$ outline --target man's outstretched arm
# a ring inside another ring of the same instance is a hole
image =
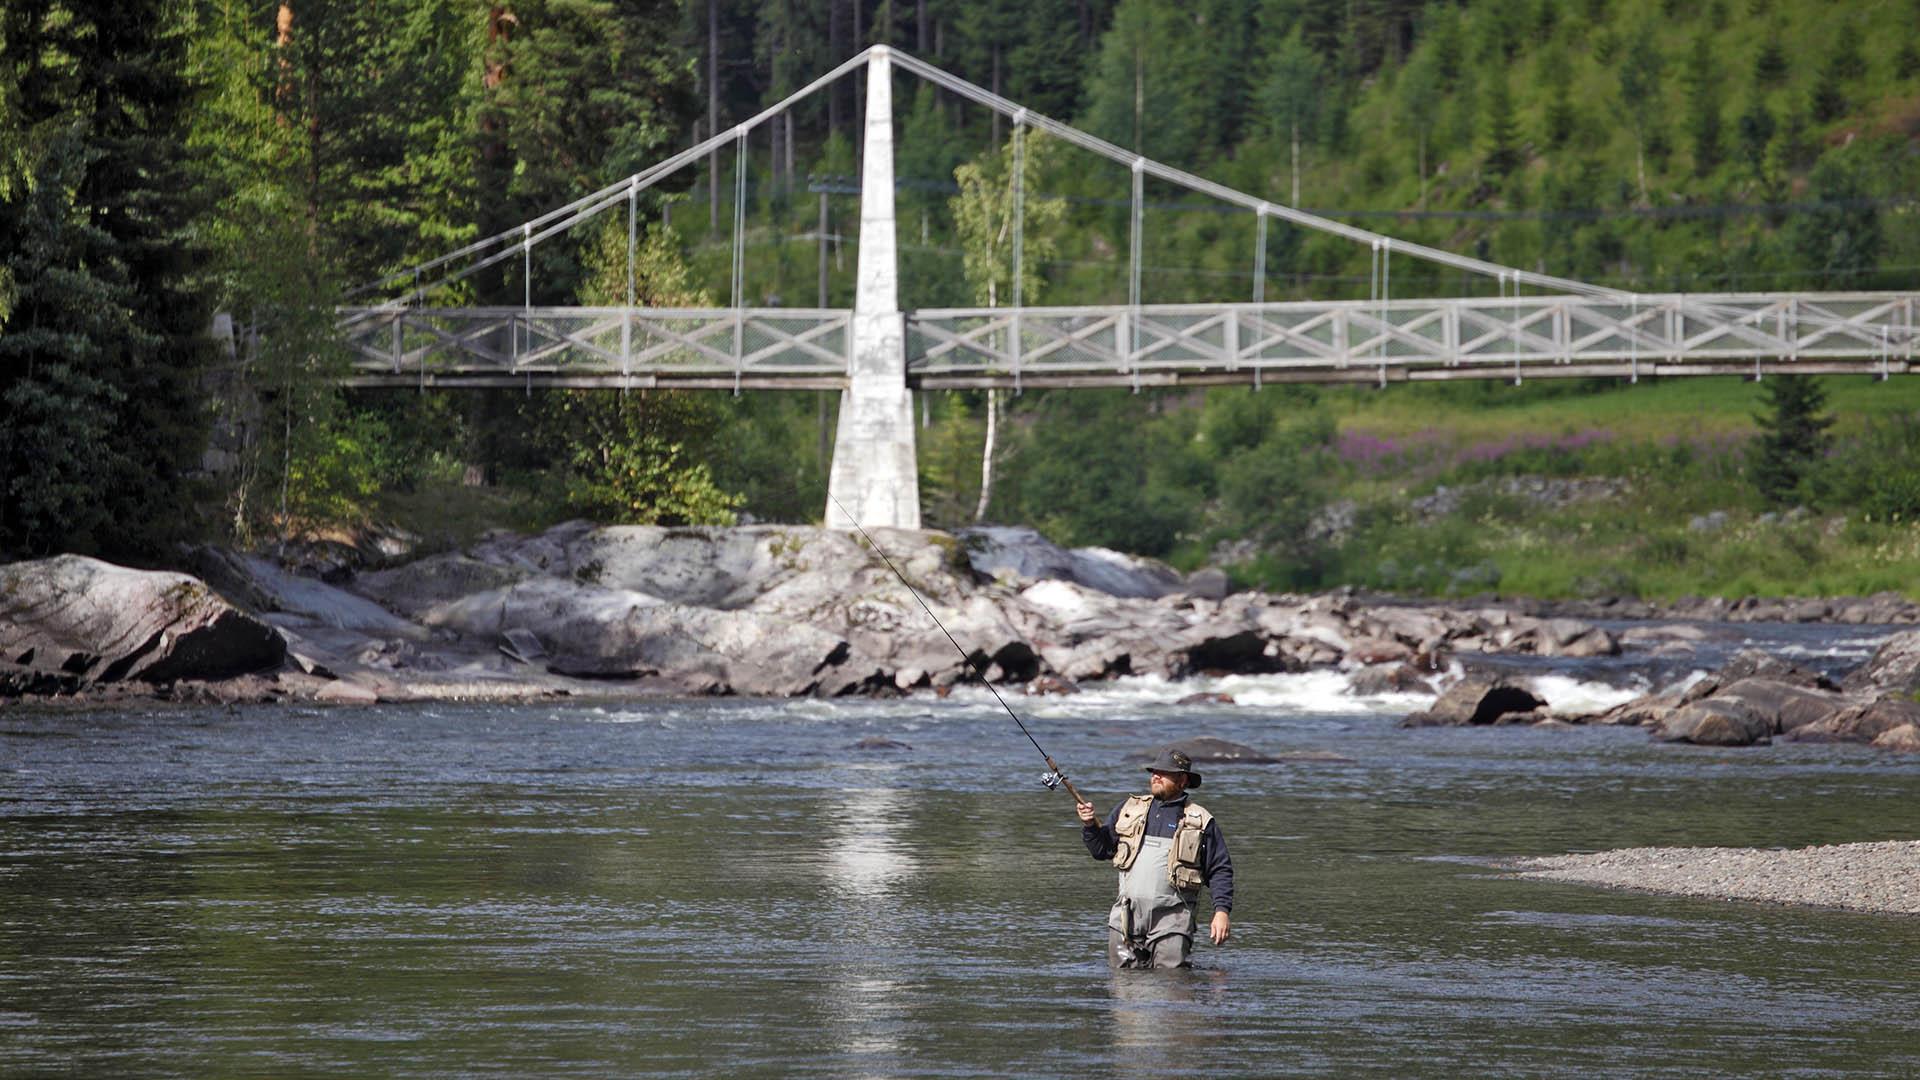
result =
[[[1118,807],[1105,824],[1100,823],[1094,805],[1088,802],[1077,802],[1076,811],[1082,824],[1083,841],[1092,857],[1098,860],[1111,860],[1117,851],[1118,843],[1112,827],[1117,818]]]

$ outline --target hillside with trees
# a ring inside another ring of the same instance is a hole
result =
[[[820,517],[837,399],[825,394],[339,391],[324,379],[346,361],[330,333],[331,308],[365,283],[524,221],[753,115],[871,42],[895,45],[1032,108],[1179,167],[1370,229],[1505,264],[1645,292],[1911,289],[1920,266],[1913,194],[1920,186],[1920,2],[1548,0],[1414,4],[1403,0],[689,0],[435,0],[121,3],[19,0],[0,19],[0,553],[72,550],[159,561],[183,538],[256,544],[390,523],[434,545],[573,517],[675,524]],[[1920,563],[1920,395],[1903,382],[1817,381],[1528,384],[1320,391],[929,393],[918,400],[924,508],[929,524],[1028,523],[1063,542],[1116,546],[1272,586],[1580,595],[1910,590]],[[915,308],[1009,302],[1005,121],[904,77],[896,85],[902,302]],[[859,81],[849,77],[756,133],[746,159],[744,300],[755,305],[844,306],[852,297]],[[1250,215],[1149,183],[1143,229],[1143,301],[1369,297],[1374,279],[1366,247],[1276,224],[1259,252]],[[1127,170],[1036,139],[1027,163],[1025,303],[1099,303],[1127,298]],[[732,279],[735,158],[726,154],[644,194],[636,287],[642,304],[726,302]],[[513,260],[431,298],[433,303],[622,302],[627,272],[624,215],[537,250],[530,280]],[[1401,258],[1392,262],[1392,296],[1492,295],[1499,285]],[[204,332],[218,311],[242,328],[230,356]]]

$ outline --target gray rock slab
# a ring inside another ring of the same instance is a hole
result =
[[[19,669],[60,673],[84,681],[218,679],[276,667],[284,660],[285,642],[275,629],[231,605],[198,579],[185,574],[136,570],[81,556],[65,555],[48,559],[0,565],[0,660]]]

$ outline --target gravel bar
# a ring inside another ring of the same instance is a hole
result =
[[[1820,846],[1789,850],[1734,848],[1632,848],[1596,853],[1519,859],[1504,864],[1526,877],[1720,899],[1815,905],[1859,911],[1920,914],[1920,841],[1893,841]]]

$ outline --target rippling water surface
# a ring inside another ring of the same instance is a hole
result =
[[[1212,769],[1200,794],[1225,825],[1239,878],[1233,942],[1198,946],[1193,973],[1108,973],[1100,949],[1113,872],[1085,857],[1067,798],[1037,785],[1038,757],[989,699],[816,702],[698,701],[599,706],[271,709],[0,715],[0,1075],[538,1075],[1111,1076],[1174,1072],[1220,1075],[1911,1075],[1920,1072],[1920,920],[1677,899],[1518,880],[1490,867],[1498,857],[1647,844],[1796,845],[1920,836],[1920,764],[1856,747],[1782,746],[1737,752],[1654,746],[1637,730],[1396,730],[1405,701],[1343,702],[1306,677],[1232,681],[1242,706],[1170,707],[1189,688],[1141,684],[1021,705],[1037,738],[1103,803],[1142,785],[1128,754],[1188,733],[1346,758]],[[872,735],[905,748],[849,749]]]

